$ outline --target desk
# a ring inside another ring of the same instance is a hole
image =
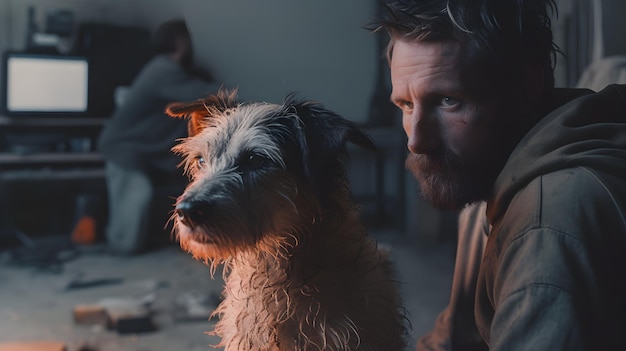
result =
[[[35,170],[22,170],[0,171],[0,182],[8,183],[11,182],[22,182],[45,181],[64,181],[87,180],[103,180],[105,177],[105,173],[104,168],[88,169],[59,170],[46,168]]]
[[[49,203],[50,211],[61,216],[68,216],[70,222],[74,214],[73,208],[62,208],[66,206],[73,206],[76,197],[86,188],[90,191],[102,192],[105,177],[104,160],[100,154],[91,150],[98,135],[108,119],[104,118],[78,117],[32,117],[20,116],[14,117],[0,116],[0,141],[4,141],[0,153],[0,226],[4,228],[0,236],[15,233],[16,219],[25,212],[19,206],[21,198],[37,198],[37,206],[44,202]],[[48,135],[54,135],[60,142],[62,147],[52,147],[36,144],[41,140],[45,140]],[[73,150],[72,139],[87,141],[80,146],[80,150]],[[24,145],[15,145],[13,139],[24,140]],[[83,181],[90,183],[97,182],[96,186],[82,185]],[[52,193],[54,201],[46,197]],[[33,142],[34,148],[27,144]],[[71,192],[64,191],[71,188]],[[32,218],[36,221],[41,218]]]
[[[38,117],[18,116],[12,117],[0,116],[0,140],[4,140],[4,149],[0,149],[0,170],[11,166],[45,164],[59,165],[70,163],[78,164],[98,162],[102,161],[101,157],[92,151],[95,140],[106,123],[108,118],[82,117]],[[32,139],[26,142],[35,144],[38,137],[44,138],[49,135],[53,135],[68,143],[67,148],[58,148],[54,150],[44,150],[16,151],[14,145],[10,139],[14,134],[26,139]],[[74,151],[71,144],[72,138],[79,138],[90,143]]]
[[[13,127],[98,127],[100,128],[104,126],[108,118],[104,117],[36,117],[20,116],[12,117],[0,115],[0,126]]]
[[[101,155],[90,150],[95,142],[95,139],[106,122],[106,118],[66,117],[14,117],[0,116],[0,127],[4,127],[2,133],[9,133],[17,130],[24,135],[31,133],[41,133],[52,132],[69,138],[73,136],[80,135],[84,140],[89,141],[87,152],[69,152],[65,151],[57,152],[46,151],[40,152],[12,152],[8,150],[0,152],[0,181],[21,181],[66,180],[104,178],[104,161]],[[6,147],[11,148],[11,144]]]
[[[100,178],[104,178],[104,160],[99,153],[91,152],[87,153],[42,153],[28,154],[0,153],[0,181],[22,181],[45,180],[86,179]]]

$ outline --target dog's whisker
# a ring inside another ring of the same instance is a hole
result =
[[[298,214],[298,209],[296,205],[291,199],[288,195],[282,192],[279,192],[279,194],[282,198],[286,200],[288,204],[290,204],[294,214],[297,216]]]

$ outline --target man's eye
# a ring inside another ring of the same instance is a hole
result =
[[[455,107],[459,105],[461,101],[459,99],[452,97],[443,97],[441,100],[441,105],[448,108]]]
[[[410,101],[401,101],[397,103],[397,105],[402,111],[406,113],[412,111],[413,109],[413,103]]]

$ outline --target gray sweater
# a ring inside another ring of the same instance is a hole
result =
[[[165,106],[171,102],[191,101],[216,92],[219,87],[214,83],[210,83],[190,75],[179,65],[164,55],[158,55],[147,63],[130,87],[124,102],[115,111],[102,132],[98,141],[98,149],[107,161],[125,168],[142,170],[152,175],[171,174],[180,174],[176,167],[180,158],[170,152],[170,148],[175,144],[177,139],[187,135],[187,124],[185,120],[171,118],[164,113]]]

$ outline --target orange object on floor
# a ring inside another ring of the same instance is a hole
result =
[[[97,238],[96,222],[94,218],[90,216],[82,216],[75,226],[71,234],[71,238],[74,243],[79,244],[90,244],[95,242]]]

